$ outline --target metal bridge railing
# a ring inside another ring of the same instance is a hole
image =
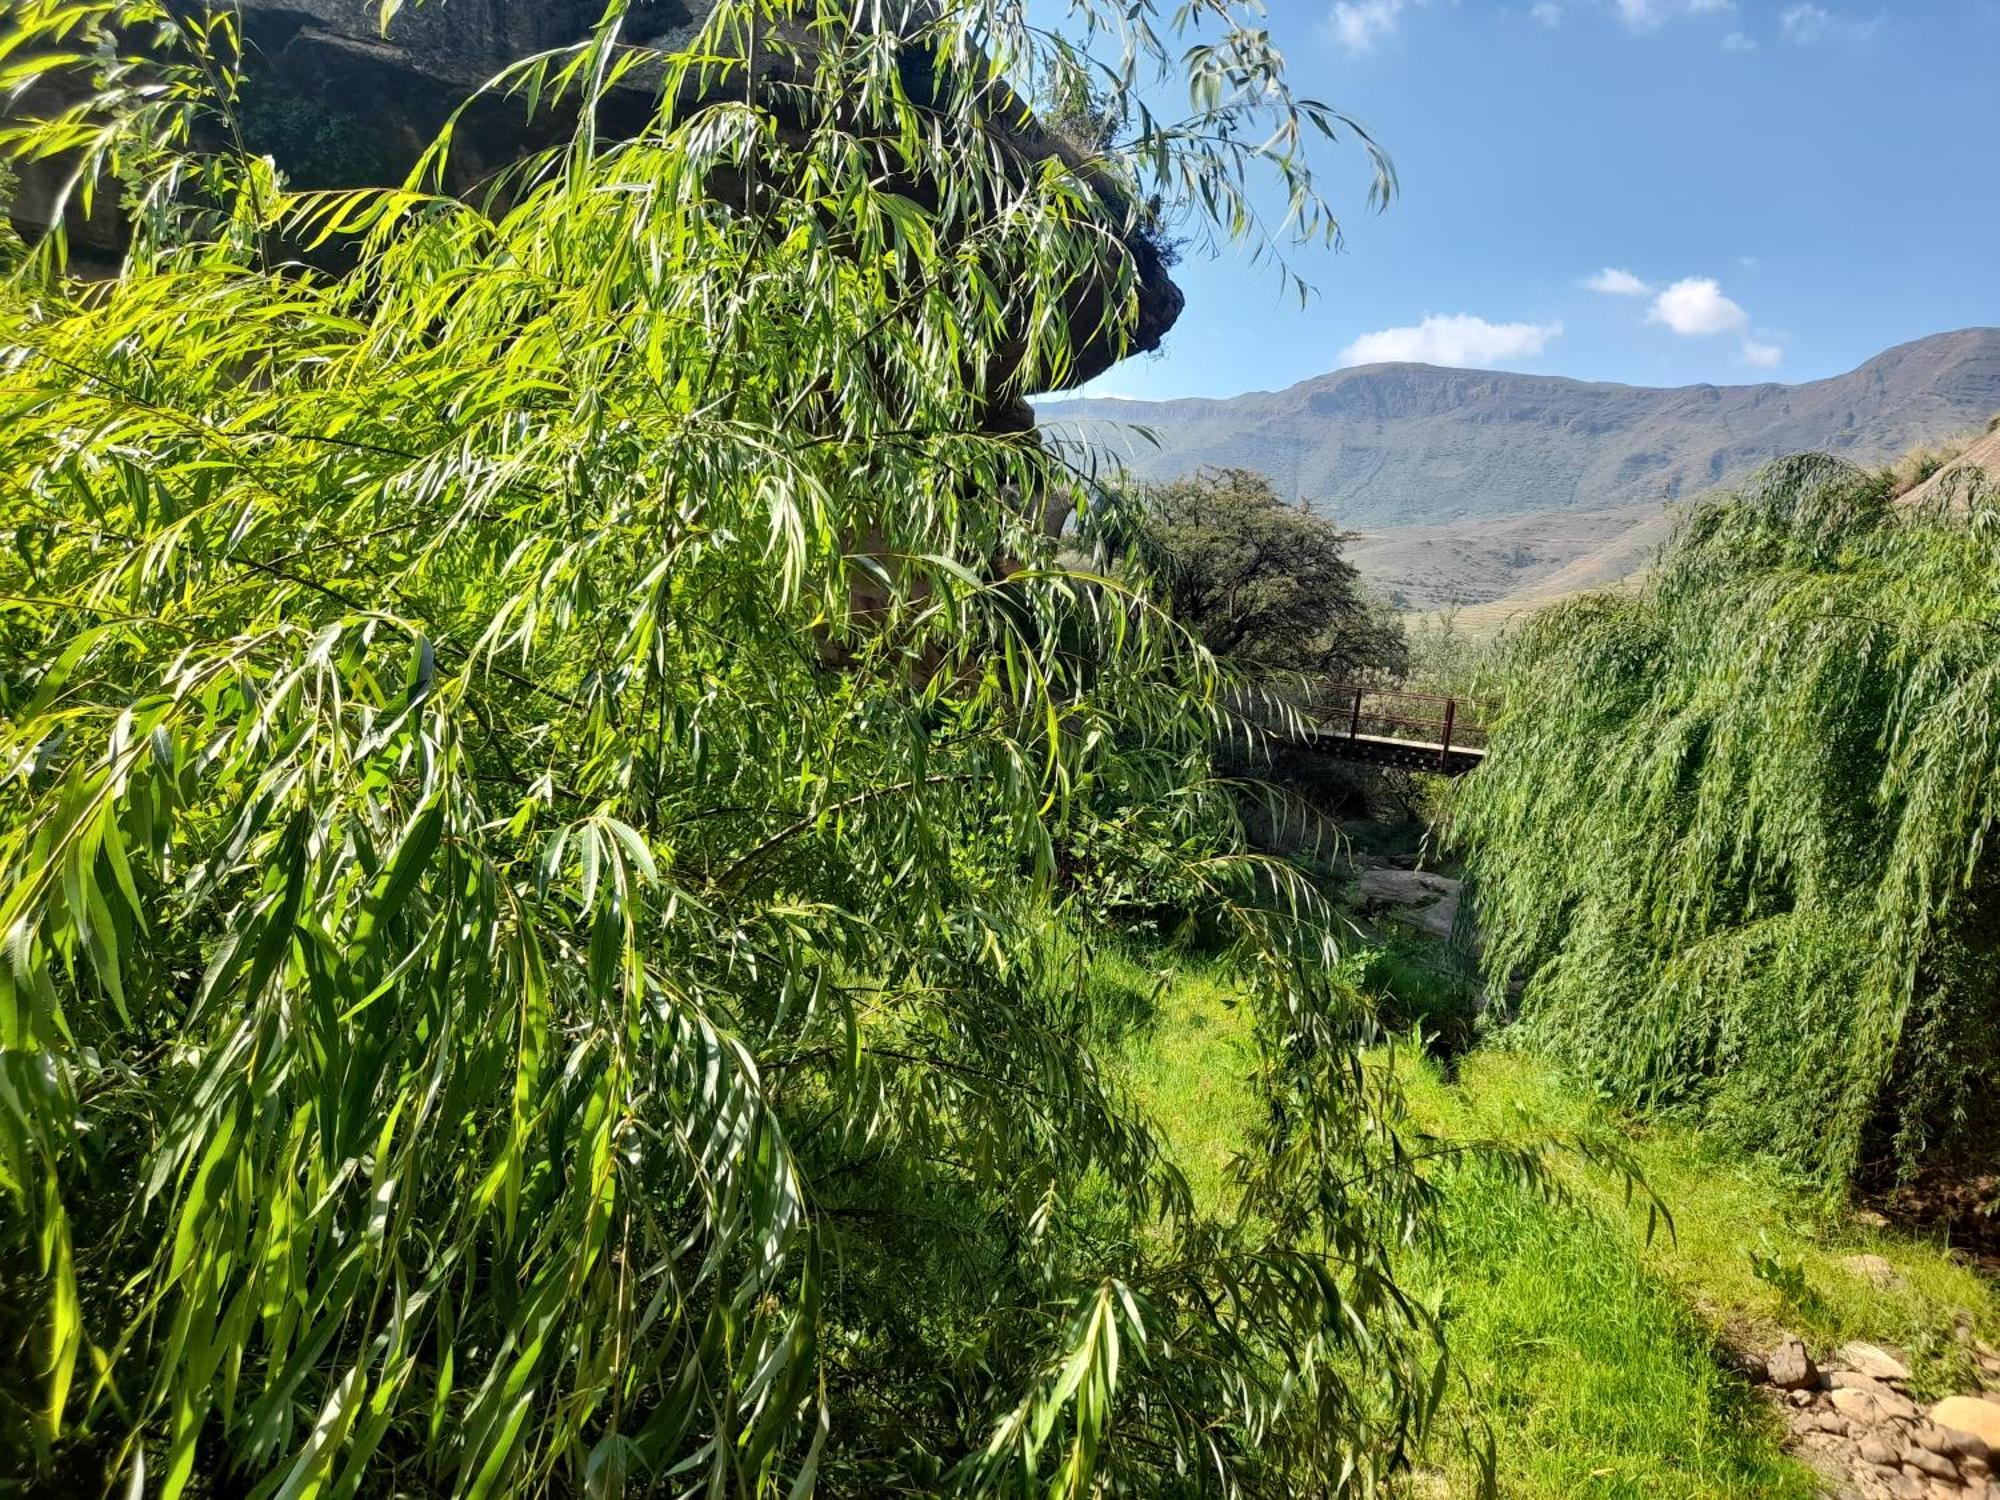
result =
[[[1330,683],[1317,685],[1307,701],[1298,705],[1303,715],[1318,724],[1322,733],[1339,734],[1352,739],[1370,736],[1400,740],[1437,748],[1443,756],[1454,750],[1483,750],[1487,742],[1487,728],[1499,707],[1496,700],[1429,694],[1363,683]]]

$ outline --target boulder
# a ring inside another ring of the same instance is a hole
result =
[[[2000,1447],[2000,1402],[1975,1397],[1955,1396],[1938,1402],[1929,1412],[1930,1420],[1940,1427],[1973,1435],[1982,1441],[1989,1451]]]
[[[507,63],[587,39],[603,12],[602,0],[465,0],[401,7],[384,30],[379,0],[233,0],[246,48],[244,99],[252,121],[269,115],[282,122],[251,145],[274,156],[298,188],[336,188],[397,183],[458,109],[446,187],[461,192],[480,190],[501,170],[563,137],[570,117],[550,100],[531,113],[521,98],[477,93]],[[1107,300],[1128,294],[1104,278],[1081,276],[1069,287],[1065,311],[1075,335],[1062,387],[1081,385],[1125,357],[1158,349],[1185,305],[1156,236],[1132,224],[1121,186],[1086,163],[1080,149],[1030,115],[1003,129],[995,111],[988,144],[1016,152],[1029,170],[1059,157],[1102,186],[1107,225],[1124,239],[1131,258],[1136,317],[1117,339],[1104,330]],[[700,36],[716,0],[646,0],[632,6],[620,29],[623,42],[666,52],[685,48]],[[613,84],[601,104],[601,131],[628,136],[652,125],[662,70],[643,61]],[[61,159],[28,163],[9,213],[18,228],[32,235],[46,230],[57,186],[71,167]],[[70,233],[104,270],[115,266],[127,238],[115,193],[104,193],[87,221],[77,216]],[[923,17],[924,0],[859,8],[892,29]],[[339,142],[330,178],[318,174],[327,162],[292,159],[300,139]],[[739,95],[739,82],[707,83],[678,102],[690,108]],[[1013,384],[1023,350],[1002,351],[987,376],[996,392]],[[908,78],[917,101],[944,75],[928,69],[928,53],[912,56]],[[77,102],[72,96],[37,96],[36,110]],[[941,188],[911,184],[912,196],[934,199]],[[17,106],[13,96],[0,101],[0,117]]]
[[[1903,1382],[1910,1378],[1910,1372],[1905,1363],[1891,1351],[1870,1343],[1856,1341],[1844,1345],[1836,1352],[1835,1361],[1838,1365],[1880,1381]]]
[[[1858,1444],[1858,1452],[1863,1460],[1877,1467],[1888,1469],[1898,1468],[1902,1460],[1902,1447],[1878,1434],[1863,1435]]]
[[[1938,1425],[1934,1422],[1926,1422],[1918,1427],[1912,1435],[1915,1442],[1929,1450],[1961,1463],[1985,1464],[1991,1451],[1988,1443],[1975,1433]]]
[[[1364,911],[1382,913],[1440,940],[1450,940],[1455,929],[1461,900],[1462,882],[1430,872],[1380,867],[1367,867],[1359,870],[1354,891]]]
[[[1868,1253],[1845,1256],[1840,1263],[1843,1269],[1853,1276],[1885,1289],[1899,1285],[1903,1279],[1892,1263],[1880,1255]]]
[[[1766,1358],[1768,1377],[1772,1385],[1782,1390],[1801,1391],[1816,1387],[1820,1375],[1802,1340],[1788,1334]]]

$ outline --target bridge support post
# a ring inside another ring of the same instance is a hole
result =
[[[1362,713],[1363,689],[1358,685],[1354,691],[1354,699],[1350,730],[1350,739],[1358,739]]]
[[[1448,766],[1455,715],[1455,699],[1447,697],[1445,704],[1440,761],[1441,766]]]

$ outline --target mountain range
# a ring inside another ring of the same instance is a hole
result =
[[[1393,363],[1346,368],[1275,392],[1154,402],[1098,398],[1037,403],[1044,430],[1086,443],[1144,478],[1171,478],[1205,467],[1248,467],[1358,533],[1349,551],[1371,583],[1404,609],[1534,600],[1610,583],[1641,569],[1672,527],[1668,507],[1739,480],[1769,458],[1812,449],[1875,465],[1916,447],[1982,429],[2000,406],[2000,328],[1976,328],[1935,335],[1892,348],[1849,373],[1808,383],[1654,388],[1512,373]]]

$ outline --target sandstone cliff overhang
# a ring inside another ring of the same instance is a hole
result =
[[[474,100],[453,136],[454,190],[465,189],[553,139],[560,121],[531,121],[513,100],[475,95],[511,62],[582,40],[602,15],[602,0],[437,0],[403,7],[383,34],[377,0],[240,0],[250,96],[341,139],[340,159],[303,171],[282,160],[299,187],[380,186],[403,175],[456,109]],[[1184,304],[1160,245],[1145,231],[1124,234],[1136,270],[1139,315],[1115,346],[1106,338],[1080,340],[1063,387],[1079,386],[1128,355],[1157,350]],[[697,38],[714,0],[636,0],[624,23],[624,36],[634,44],[674,51]],[[1077,166],[1075,149],[1029,118],[1007,139],[1030,162],[1058,156]],[[638,131],[650,117],[655,99],[644,85],[627,87],[608,105],[608,128]],[[122,227],[102,212],[88,225],[71,224],[72,238],[87,251],[114,257]],[[46,227],[37,209],[39,183],[29,179],[15,207],[15,219],[29,234]],[[1084,288],[1071,318],[1077,328],[1101,326],[1101,311]]]

